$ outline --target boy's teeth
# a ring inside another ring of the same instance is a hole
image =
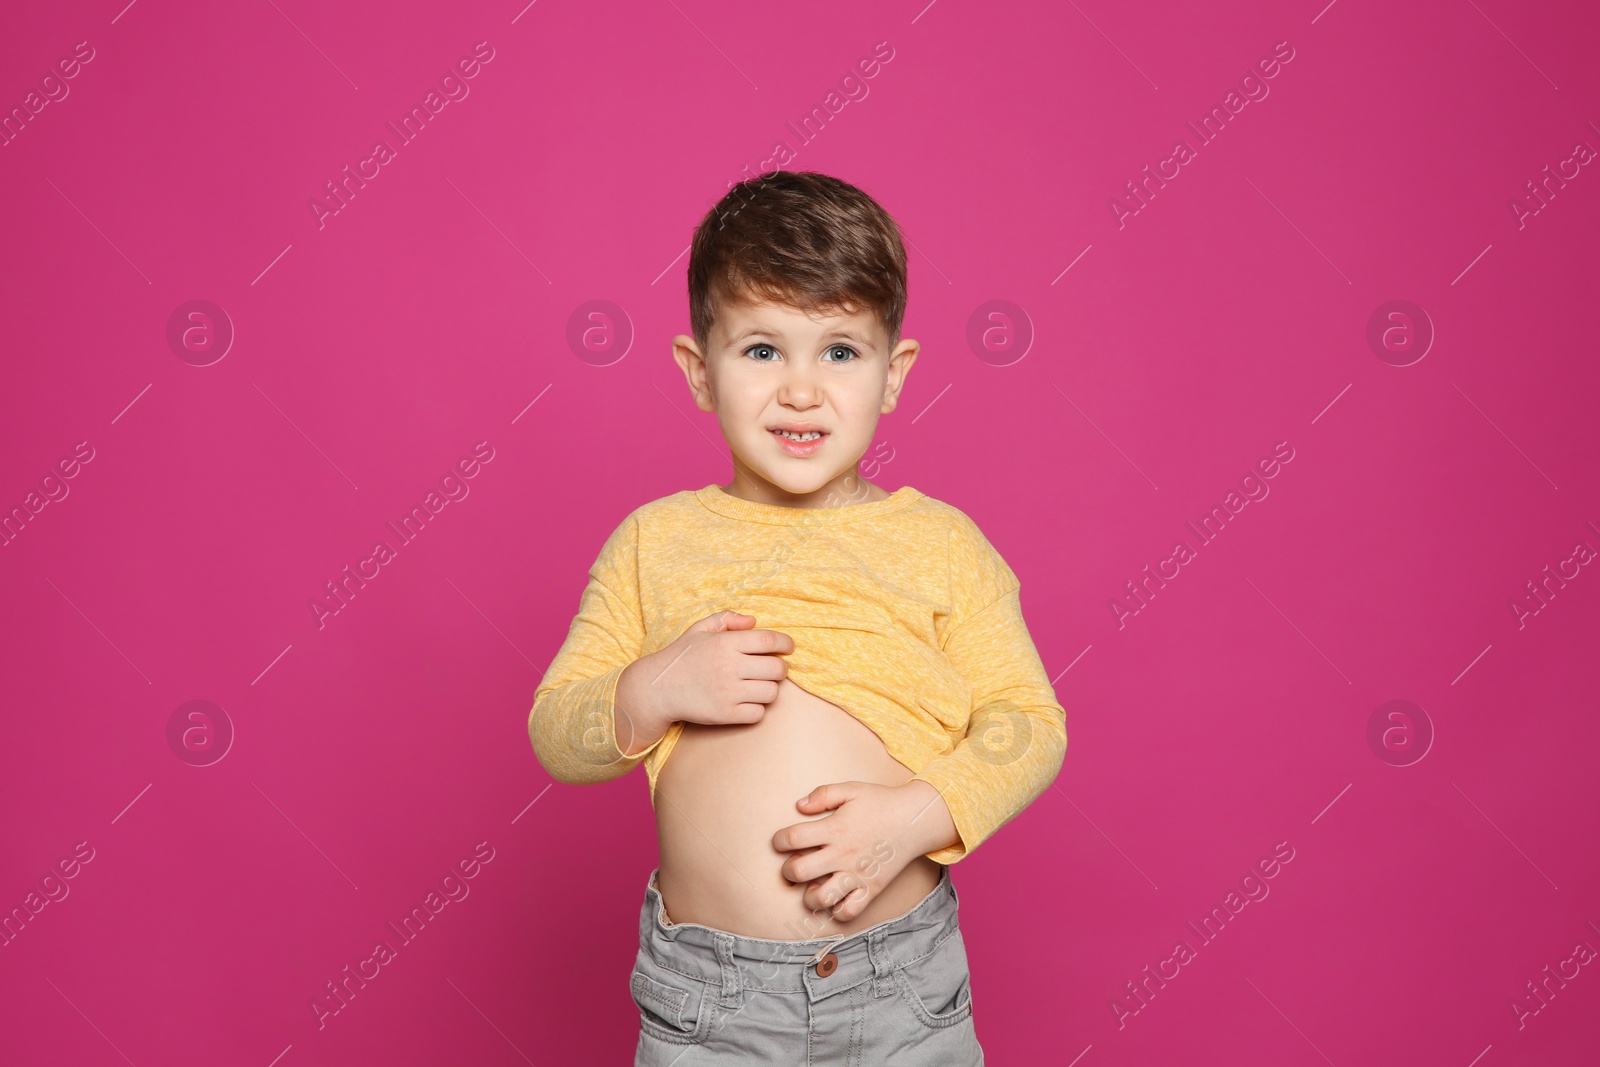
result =
[[[810,431],[804,434],[798,434],[790,431],[782,430],[776,432],[790,439],[803,442],[813,440],[821,436],[821,433],[817,431]]]

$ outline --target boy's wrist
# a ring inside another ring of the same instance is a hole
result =
[[[652,697],[646,669],[641,666],[648,657],[642,657],[625,668],[619,677],[613,702],[614,733],[618,750],[630,758],[657,742],[663,737],[671,722],[664,718]]]
[[[901,786],[923,799],[918,806],[918,812],[907,832],[917,855],[923,855],[960,844],[961,839],[950,810],[940,790],[925,779],[913,778]]]

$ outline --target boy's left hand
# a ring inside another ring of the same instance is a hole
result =
[[[795,853],[782,862],[781,873],[790,883],[808,883],[802,899],[810,910],[829,910],[836,921],[846,922],[859,916],[870,901],[916,857],[959,840],[948,809],[937,789],[923,780],[911,780],[897,787],[852,780],[821,785],[796,804],[802,814],[827,816],[786,826],[774,835],[773,844],[777,851]]]

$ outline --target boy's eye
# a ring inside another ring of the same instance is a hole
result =
[[[778,356],[777,350],[771,345],[764,343],[757,343],[744,350],[743,354],[762,362],[774,361],[766,356],[769,352],[773,358]],[[859,358],[859,354],[850,345],[838,344],[826,349],[826,353],[843,353],[842,357],[837,359],[825,359],[826,362],[848,362],[852,357]]]

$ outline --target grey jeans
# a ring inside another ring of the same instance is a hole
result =
[[[652,869],[640,917],[640,945],[630,982],[641,1025],[634,1067],[698,1067],[709,1064],[838,1065],[842,1067],[981,1067],[985,1059],[975,1034],[968,962],[957,917],[958,898],[946,865],[935,888],[906,914],[841,938],[792,941],[743,937],[700,924],[671,922],[666,915]]]

